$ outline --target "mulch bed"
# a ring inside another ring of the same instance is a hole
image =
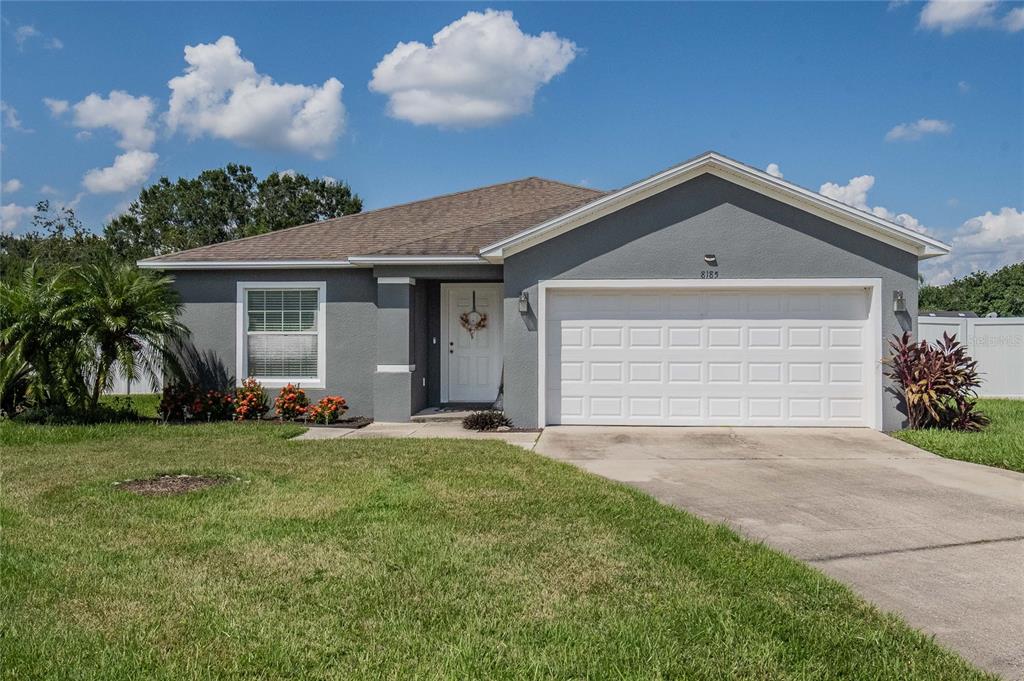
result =
[[[362,428],[373,422],[372,418],[359,416],[357,417],[344,418],[330,424],[315,423],[309,422],[305,422],[300,419],[290,422],[312,428],[340,428],[355,429]]]
[[[146,479],[131,480],[115,483],[118,488],[146,496],[182,494],[232,482],[234,478],[219,476],[196,476],[183,474],[175,475],[168,474]]]

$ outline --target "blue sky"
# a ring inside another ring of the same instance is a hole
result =
[[[830,182],[832,195],[955,243],[957,254],[947,262],[931,263],[925,273],[935,281],[1024,257],[1024,5],[987,3],[626,3],[358,4],[311,3],[2,3],[2,164],[4,228],[22,231],[28,226],[28,207],[41,197],[71,204],[94,229],[136,196],[140,185],[164,175],[174,178],[232,162],[251,164],[259,174],[288,169],[346,180],[371,208],[533,174],[603,188],[617,188],[711,148],[760,168],[776,163],[786,179],[817,191]],[[167,84],[186,73],[185,47],[209,45],[192,56],[193,77]],[[222,106],[231,95],[245,101],[237,108]],[[424,43],[393,54],[399,42]],[[433,35],[455,22],[435,45]]]

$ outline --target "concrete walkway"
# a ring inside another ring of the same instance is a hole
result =
[[[535,446],[537,452],[639,488],[661,500],[716,522],[727,523],[748,537],[763,542],[807,562],[846,583],[882,609],[897,613],[980,667],[1012,679],[1024,679],[1024,474],[944,459],[874,431],[858,429],[667,428],[548,427]]]
[[[428,422],[424,423],[406,422],[398,423],[374,422],[360,429],[326,428],[310,428],[293,440],[319,440],[345,438],[359,439],[364,438],[446,438],[469,439],[496,439],[532,450],[540,435],[540,432],[479,432],[465,430],[459,422]]]

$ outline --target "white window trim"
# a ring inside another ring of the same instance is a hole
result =
[[[267,378],[256,377],[264,387],[283,387],[289,383],[312,389],[322,389],[326,387],[326,281],[292,281],[282,282],[246,281],[237,283],[236,294],[236,385],[240,385],[248,376],[246,339],[248,334],[246,321],[247,291],[252,290],[307,289],[316,289],[318,293],[317,328],[317,378],[306,377],[284,378],[279,377]]]
[[[869,348],[872,356],[879,360],[870,378],[870,396],[868,426],[877,430],[883,430],[883,417],[882,336],[882,312],[881,301],[882,281],[878,278],[807,278],[803,279],[725,279],[709,280],[687,279],[573,280],[543,280],[538,283],[537,308],[537,366],[538,372],[537,421],[541,428],[547,425],[546,404],[546,307],[548,291],[562,289],[707,289],[712,290],[735,289],[842,289],[863,288],[868,290],[869,300],[869,328],[873,330],[873,341]]]

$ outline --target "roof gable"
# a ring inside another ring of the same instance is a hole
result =
[[[711,174],[748,189],[775,199],[842,226],[915,254],[922,259],[950,253],[950,247],[942,242],[829,198],[713,152],[709,152],[691,160],[616,191],[604,195],[564,214],[483,247],[479,252],[487,261],[500,262],[507,256],[517,253],[704,174]]]

